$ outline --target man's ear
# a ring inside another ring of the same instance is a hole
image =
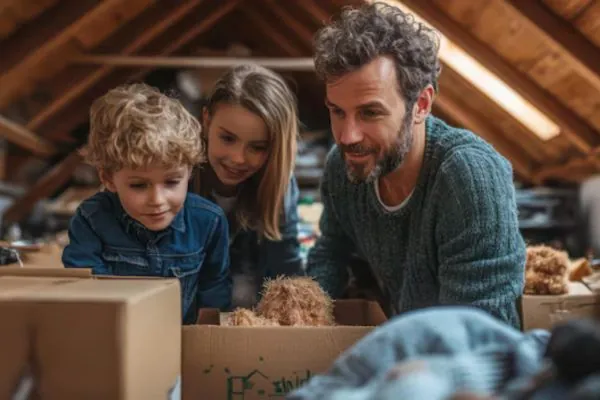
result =
[[[108,172],[105,170],[99,170],[98,173],[101,182],[108,190],[112,192],[116,192],[116,187],[115,187],[112,174]]]
[[[414,111],[414,122],[417,124],[423,123],[431,111],[432,106],[435,96],[435,90],[432,85],[427,85],[423,91],[420,94],[415,104]]]

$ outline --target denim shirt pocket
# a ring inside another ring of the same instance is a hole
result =
[[[150,266],[144,252],[133,249],[110,247],[103,250],[102,257],[113,275],[122,276],[151,276]]]
[[[182,306],[183,318],[190,311],[190,307],[194,304],[197,295],[199,280],[200,270],[206,255],[205,250],[202,248],[196,252],[184,254],[166,254],[161,255],[162,260],[165,271],[170,277],[177,277],[180,282],[182,302]]]

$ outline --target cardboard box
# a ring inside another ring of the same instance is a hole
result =
[[[274,399],[281,398],[307,381],[312,375],[325,372],[339,355],[371,331],[373,327],[384,322],[386,317],[377,303],[359,300],[336,301],[335,316],[339,326],[327,327],[247,327],[219,326],[220,316],[217,310],[200,310],[199,325],[183,326],[182,365],[183,399],[234,400]]]
[[[18,383],[29,366],[29,361],[31,344],[29,335],[30,327],[28,323],[29,311],[23,302],[17,302],[7,301],[12,295],[24,292],[41,290],[44,286],[63,283],[66,278],[30,277],[0,277],[0,354],[3,354],[0,358],[0,399],[8,399],[12,398]],[[73,281],[73,277],[66,280]]]
[[[38,277],[67,278],[69,277],[74,278],[92,278],[92,273],[91,269],[85,268],[42,268],[44,267],[37,268],[35,267],[27,268],[7,266],[5,267],[0,267],[0,277],[4,276]]]
[[[31,378],[39,399],[46,400],[73,398],[98,399],[180,399],[181,334],[180,287],[177,279],[98,279],[94,278],[2,276],[0,280],[0,391],[0,398],[12,398],[17,387]]]
[[[523,295],[522,300],[522,306],[523,330],[538,329],[549,329],[557,323],[570,318],[585,317],[598,318],[600,315],[600,294],[592,292],[583,282],[569,282],[569,293],[564,295]]]

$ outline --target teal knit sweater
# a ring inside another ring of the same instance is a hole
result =
[[[353,250],[366,261],[391,298],[393,307],[398,313],[439,304],[468,305],[479,307],[515,327],[519,326],[517,303],[524,284],[525,244],[519,231],[511,165],[487,143],[469,131],[455,128],[432,116],[426,122],[426,144],[423,166],[413,193],[403,207],[393,212],[387,211],[379,200],[373,183],[352,184],[347,178],[344,162],[338,148],[334,147],[328,156],[321,187],[324,208],[320,223],[321,236],[309,253],[307,270],[333,298],[339,298],[348,282],[348,261]]]

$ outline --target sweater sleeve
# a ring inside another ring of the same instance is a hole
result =
[[[507,161],[499,155],[483,149],[458,149],[441,166],[437,196],[439,196],[438,221],[435,233],[439,266],[438,276],[440,288],[439,301],[443,304],[468,304],[481,308],[516,328],[520,325],[516,302],[523,292],[525,259],[526,255],[525,244],[519,230],[515,196],[511,168]]]
[[[336,160],[335,147],[328,157],[321,183],[321,200],[323,204],[323,209],[319,224],[321,234],[308,254],[307,267],[307,275],[312,276],[331,297],[338,298],[342,295],[349,279],[348,266],[350,250],[354,248],[350,239],[344,232],[340,225],[334,204],[334,194],[331,189],[335,179],[331,179],[335,168],[344,166],[338,165],[340,160]]]

